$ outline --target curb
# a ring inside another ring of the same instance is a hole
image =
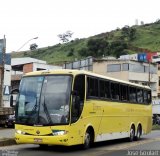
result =
[[[16,143],[15,139],[13,138],[7,138],[0,140],[0,146],[4,146],[15,145]]]

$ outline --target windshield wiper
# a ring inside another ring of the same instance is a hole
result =
[[[34,113],[37,108],[38,104],[37,103],[37,96],[36,98],[35,105],[33,107],[31,111],[28,116],[29,116],[26,121],[26,123],[29,123],[29,121],[31,118],[31,117]]]
[[[45,95],[44,98],[44,104],[43,102],[44,111],[48,120],[49,123],[52,124],[53,124],[52,120],[48,111],[48,109],[45,102]]]

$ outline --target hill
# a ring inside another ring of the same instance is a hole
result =
[[[153,23],[141,25],[139,26],[131,26],[133,27],[126,26],[121,29],[117,29],[110,32],[103,33],[98,35],[87,38],[81,39],[76,39],[71,41],[67,43],[59,44],[52,46],[37,49],[37,50],[30,51],[16,52],[12,52],[11,55],[12,58],[19,57],[30,57],[39,59],[47,61],[50,64],[62,64],[66,61],[72,61],[76,59],[74,58],[80,59],[87,56],[93,56],[98,57],[107,56],[109,55],[117,57],[123,54],[127,54],[148,51],[152,52],[159,51],[160,51],[160,20]]]

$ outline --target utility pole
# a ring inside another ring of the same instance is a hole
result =
[[[6,41],[5,36],[4,34],[4,39],[2,41],[2,56],[1,54],[2,58],[1,71],[1,76],[0,91],[0,107],[3,107],[4,103],[3,105],[3,93],[4,79],[4,73],[5,69],[4,71],[5,65],[5,60],[6,46]]]
[[[149,63],[149,68],[148,79],[149,83],[148,81],[149,88],[151,83],[151,79],[150,75],[151,77],[150,66],[150,60]]]

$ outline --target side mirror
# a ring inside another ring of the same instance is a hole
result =
[[[19,94],[19,89],[13,89],[12,91],[11,89],[10,95],[11,93],[10,98],[10,106],[13,107],[14,107],[13,104],[13,95],[11,94]]]
[[[70,93],[74,96],[77,96],[78,95],[78,91],[74,90]]]
[[[19,93],[19,89],[13,89],[10,94],[18,94]]]

